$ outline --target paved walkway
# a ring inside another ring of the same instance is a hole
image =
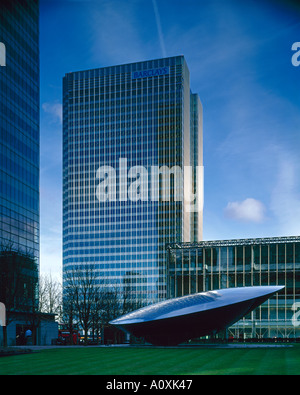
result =
[[[194,344],[190,345],[168,346],[163,346],[141,345],[120,344],[104,345],[90,345],[86,346],[82,345],[57,345],[35,346],[11,346],[22,349],[29,349],[33,351],[39,351],[49,349],[65,349],[86,348],[84,347],[93,348],[109,348],[113,347],[120,348],[128,347],[135,348],[174,348],[178,349],[183,348],[213,348],[232,349],[247,348],[251,349],[260,348],[274,348],[289,347],[293,347],[293,344],[287,343],[232,343],[228,344]]]

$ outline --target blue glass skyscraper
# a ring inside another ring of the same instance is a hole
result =
[[[165,298],[167,294],[167,274],[166,243],[183,241],[202,240],[202,211],[186,210],[183,195],[184,188],[187,184],[187,177],[175,177],[186,166],[202,166],[202,108],[198,96],[191,94],[188,67],[183,56],[167,58],[69,73],[63,78],[63,269],[65,273],[83,265],[90,265],[97,273],[98,282],[120,290],[132,300],[144,304],[156,302]],[[197,177],[190,179],[190,190],[195,190]]]
[[[39,5],[37,0],[16,0],[12,1],[2,0],[0,7],[0,41],[2,45],[2,62],[0,68],[0,249],[9,249],[33,256],[38,266],[39,254]]]

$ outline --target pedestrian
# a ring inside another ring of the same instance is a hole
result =
[[[25,343],[28,344],[31,342],[32,334],[32,332],[29,328],[27,331],[26,329],[25,336]]]

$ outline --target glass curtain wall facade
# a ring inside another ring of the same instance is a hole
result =
[[[185,243],[168,246],[168,267],[169,271],[168,288],[168,297],[182,296],[188,294],[224,288],[249,286],[270,285],[284,285],[285,289],[277,294],[229,329],[229,336],[236,338],[293,338],[300,337],[300,322],[298,318],[300,309],[300,237],[283,237],[277,238],[250,239],[221,241],[207,241],[199,243]]]
[[[191,119],[190,117],[191,127],[190,141],[191,147],[191,161],[194,169],[198,168],[200,172],[203,170],[203,114],[202,105],[199,96],[191,93]],[[199,207],[192,215],[191,240],[195,242],[203,240],[203,208]],[[204,196],[203,186],[204,178],[204,173],[200,173],[201,178],[197,178],[197,172],[195,171],[193,173],[193,192],[197,189],[199,194],[202,193],[200,200],[203,202]]]
[[[0,8],[0,41],[4,44],[6,65],[0,67],[0,249],[7,252],[11,250],[18,253],[33,256],[38,268],[39,254],[39,6],[38,1],[32,0],[2,0]]]
[[[81,265],[89,265],[96,270],[99,283],[122,290],[132,301],[142,305],[163,300],[166,296],[166,243],[192,240],[193,215],[183,210],[183,202],[174,200],[176,186],[171,175],[170,182],[171,198],[167,202],[160,197],[164,191],[161,181],[153,187],[152,167],[177,166],[181,168],[186,164],[191,164],[190,86],[188,68],[183,56],[173,57],[65,74],[63,81],[63,272],[68,272]],[[102,184],[112,180],[116,180],[105,189],[111,192],[106,201],[101,201],[98,194]],[[102,179],[98,171],[106,166],[109,173]]]

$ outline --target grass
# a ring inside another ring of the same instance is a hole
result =
[[[99,348],[92,347],[72,348],[57,348],[24,355],[19,355],[0,358],[0,375],[123,375],[260,375],[300,375],[300,345],[296,344],[292,347],[268,348],[227,348],[223,349],[211,348],[192,348],[188,349],[162,348],[109,347]]]

